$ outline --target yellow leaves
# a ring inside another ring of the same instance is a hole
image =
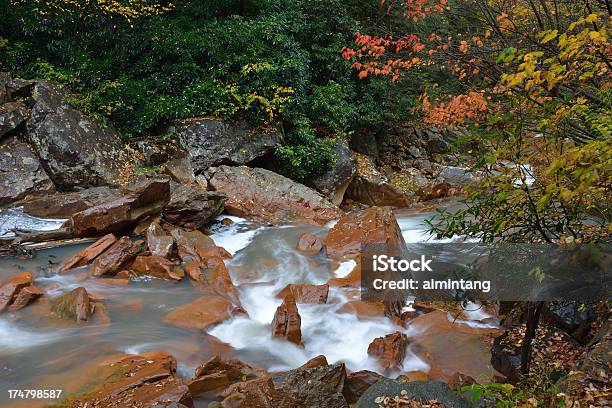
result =
[[[556,30],[554,30],[547,32],[543,32],[544,35],[541,41],[543,45],[544,44],[545,44],[556,38],[558,34],[558,30],[554,29]]]

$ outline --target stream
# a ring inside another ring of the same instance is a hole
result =
[[[179,377],[190,379],[196,367],[214,355],[237,359],[273,371],[292,369],[323,353],[330,363],[343,361],[349,370],[380,370],[366,352],[372,339],[400,330],[408,334],[411,343],[403,365],[404,373],[426,373],[433,378],[447,378],[457,371],[479,379],[490,379],[496,372],[490,367],[488,346],[482,342],[482,335],[496,330],[489,315],[477,307],[466,313],[465,320],[456,320],[449,314],[438,311],[417,317],[405,328],[398,327],[384,316],[360,316],[346,306],[359,300],[359,292],[353,289],[330,287],[327,304],[298,304],[304,348],[271,337],[270,323],[281,300],[274,296],[289,283],[324,284],[331,278],[347,276],[355,265],[355,261],[333,262],[324,255],[305,256],[294,249],[300,233],[309,232],[324,237],[330,226],[320,228],[304,225],[272,227],[258,226],[243,219],[222,215],[235,221],[228,226],[218,222],[213,228],[213,240],[234,256],[227,265],[248,317],[236,317],[204,332],[180,328],[162,323],[163,316],[174,308],[195,300],[202,295],[186,278],[177,284],[145,276],[125,285],[113,284],[81,274],[56,275],[53,271],[66,259],[89,244],[73,245],[40,250],[32,260],[0,259],[0,281],[26,270],[36,275],[36,285],[46,292],[44,299],[16,312],[5,313],[0,318],[0,407],[26,407],[45,406],[45,401],[20,404],[8,399],[7,389],[63,389],[65,395],[81,388],[96,362],[113,355],[164,349],[177,358]],[[110,324],[89,323],[78,327],[49,316],[47,298],[51,298],[83,285],[90,293],[102,298],[112,320]],[[396,213],[406,243],[434,241],[427,233],[423,220],[433,213],[405,210]],[[206,399],[196,400],[196,406],[206,407]],[[12,224],[5,217],[0,223]]]

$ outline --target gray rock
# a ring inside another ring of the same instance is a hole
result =
[[[378,158],[379,154],[378,142],[375,134],[371,132],[357,132],[352,135],[349,144],[351,149],[357,152],[365,155],[370,157],[374,159]]]
[[[461,187],[469,185],[480,180],[482,176],[477,172],[472,171],[468,169],[459,167],[451,166],[442,166],[438,177],[442,181],[447,183],[453,186],[459,186]]]
[[[23,123],[27,119],[28,113],[28,109],[22,104],[18,102],[11,102],[0,106],[0,139]]]
[[[451,148],[451,144],[439,134],[429,131],[426,132],[427,136],[426,148],[429,153],[444,153],[448,152]]]
[[[8,87],[11,80],[11,76],[10,73],[6,72],[0,72],[0,103],[8,102],[10,99],[9,91]]]
[[[61,86],[49,81],[41,80],[36,84],[33,95],[35,102],[28,127],[28,137],[49,176],[60,190],[70,190],[77,186],[81,187],[114,184],[119,174],[120,160],[120,146],[118,137],[112,127],[102,127],[83,114],[63,102],[67,92]]]
[[[436,381],[405,381],[400,378],[396,379],[384,379],[371,386],[361,397],[356,403],[355,408],[378,408],[379,404],[375,402],[376,398],[383,396],[390,396],[391,398],[401,395],[402,389],[407,392],[407,397],[416,399],[423,403],[427,403],[427,401],[434,400],[446,406],[457,408],[470,408],[471,406],[469,402],[459,394],[451,390],[447,384]]]
[[[333,204],[338,205],[342,202],[345,192],[348,186],[353,179],[356,173],[356,161],[355,154],[350,150],[346,141],[339,139],[337,146],[333,149],[336,156],[336,161],[332,169],[319,176],[308,179],[305,184],[315,189],[328,198]]]
[[[26,199],[15,204],[23,207],[24,212],[32,216],[43,218],[68,218],[74,214],[92,207],[114,199],[120,196],[123,192],[111,188],[107,186],[100,186],[73,192],[55,192]]]
[[[186,156],[181,157],[177,157],[167,162],[163,165],[163,169],[164,173],[170,176],[175,182],[183,184],[191,184],[196,182],[196,178],[194,175],[194,171],[190,159]]]
[[[346,379],[346,370],[343,363],[337,363],[337,364],[305,369],[296,369],[273,377],[274,388],[281,393],[288,395],[294,400],[300,402],[299,406],[306,408],[348,408],[348,404],[342,393],[344,388],[344,384]]]
[[[224,194],[217,192],[210,192],[202,189],[197,186],[177,185],[173,185],[170,201],[163,212],[163,219],[173,225],[191,229],[202,229],[223,211],[226,198]]]
[[[321,225],[340,217],[342,213],[339,209],[316,191],[312,189],[266,169],[257,168],[220,166],[216,171],[210,181],[210,187],[214,190],[224,193],[228,198],[225,204],[225,209],[231,214],[243,217],[259,219],[271,223],[293,222],[298,221]]]
[[[278,129],[271,129],[267,132],[254,129],[244,121],[228,121],[217,119],[193,119],[176,125],[176,132],[180,146],[188,151],[195,171],[201,172],[212,166],[224,164],[237,165],[247,164],[271,152],[282,139],[282,135]]]
[[[37,193],[41,194],[48,193],[54,190],[54,185],[41,166],[40,162],[32,151],[25,143],[19,142],[13,139],[7,143],[0,145],[0,205],[7,204],[22,199],[27,195]]]

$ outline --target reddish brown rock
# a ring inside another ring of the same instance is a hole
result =
[[[22,205],[25,213],[36,217],[45,218],[68,218],[77,213],[117,198],[121,195],[121,191],[105,186],[100,186],[74,192],[55,192],[41,196],[26,197],[19,205]]]
[[[381,302],[372,302],[357,300],[353,300],[346,303],[340,307],[337,311],[339,313],[343,313],[354,314],[360,319],[364,320],[369,319],[374,319],[381,318],[385,316],[385,305]]]
[[[131,265],[137,254],[140,250],[140,246],[132,242],[129,237],[125,236],[118,240],[106,251],[95,259],[91,272],[92,275],[97,277],[106,276],[112,276],[125,269]]]
[[[208,236],[197,230],[189,231],[180,228],[176,228],[171,231],[171,234],[177,247],[179,256],[183,262],[190,262],[201,258],[201,253],[206,250],[215,246],[214,241]]]
[[[42,296],[44,292],[32,284],[21,289],[14,298],[13,302],[9,308],[11,310],[17,310],[21,309],[25,307],[35,300]]]
[[[275,387],[271,377],[260,378],[238,383],[231,385],[218,396],[224,399],[221,405],[224,408],[276,408],[288,406],[298,406],[296,405],[280,405],[281,403],[294,402],[289,398],[282,399]]]
[[[302,345],[301,332],[301,320],[295,300],[292,295],[288,295],[277,309],[271,325],[272,327],[272,336],[276,338],[282,338],[298,345]]]
[[[311,233],[304,233],[300,235],[296,249],[301,252],[312,255],[317,254],[321,251],[323,247],[323,243],[321,239],[315,235]]]
[[[323,355],[319,355],[309,360],[297,369],[305,369],[326,366],[329,364],[325,356]]]
[[[374,339],[368,348],[368,354],[378,360],[378,362],[382,369],[387,370],[401,370],[403,362],[406,356],[407,348],[409,344],[408,338],[404,333],[398,332]]]
[[[210,182],[211,189],[224,193],[228,198],[224,208],[231,214],[243,217],[261,219],[271,223],[290,222],[305,222],[318,225],[322,225],[341,216],[342,212],[324,197],[314,190],[268,170],[258,168],[219,166]]]
[[[289,284],[277,294],[277,297],[283,299],[291,294],[297,303],[314,304],[325,304],[327,301],[329,289],[329,285],[327,284],[320,285],[302,284]]]
[[[58,316],[58,317],[78,323],[89,320],[92,310],[90,302],[90,298],[85,288],[80,287],[53,300],[51,311]]]
[[[195,378],[187,383],[193,396],[198,396],[218,388],[225,387],[233,383],[250,380],[266,373],[265,371],[256,369],[238,360],[222,360],[219,356],[215,356],[197,368],[195,374]]]
[[[77,253],[63,263],[59,270],[59,273],[63,273],[71,269],[88,264],[101,254],[117,241],[116,237],[112,234],[108,234],[97,241],[88,247]]]
[[[74,236],[94,236],[111,232],[119,232],[135,224],[143,218],[154,215],[159,215],[168,202],[170,195],[169,183],[165,181],[151,181],[145,186],[120,198],[89,208],[73,215],[69,221]]]
[[[152,256],[137,256],[131,267],[132,270],[138,274],[152,276],[168,280],[180,281],[184,275],[184,271],[179,268],[171,261],[163,257],[150,255]]]
[[[190,303],[178,307],[165,315],[163,319],[164,323],[184,328],[202,330],[214,325],[218,324],[230,318],[233,306],[232,303],[223,297],[215,295],[206,295]]]
[[[174,245],[174,239],[163,230],[158,222],[152,222],[146,230],[146,235],[147,246],[152,255],[155,256],[170,258]]]
[[[357,402],[362,395],[366,392],[369,387],[385,377],[377,373],[367,370],[363,370],[348,374],[344,385],[343,394],[349,404],[353,404]]]
[[[169,354],[163,351],[158,351],[137,355],[123,355],[99,365],[84,388],[88,391],[70,397],[71,407],[127,407],[184,406],[193,408],[193,402],[187,386],[175,378],[176,366],[176,360]]]
[[[10,308],[14,305],[16,306],[12,309],[17,309],[25,306],[30,301],[39,296],[34,295],[38,290],[34,287],[32,290],[32,296],[29,291],[20,297],[20,292],[26,288],[30,288],[33,286],[34,278],[32,273],[28,272],[24,272],[7,280],[0,283],[0,313]],[[29,301],[25,304],[24,304],[25,300]]]
[[[391,249],[401,251],[406,248],[405,243],[398,224],[394,215],[390,208],[386,207],[372,207],[360,212],[350,214],[341,218],[338,222],[329,232],[325,240],[327,254],[332,257],[338,259],[348,257],[354,257],[359,255],[362,245],[373,244],[387,244]]]

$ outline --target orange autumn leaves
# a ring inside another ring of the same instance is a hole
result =
[[[484,92],[471,91],[466,94],[456,95],[449,95],[436,99],[433,104],[426,93],[422,95],[419,99],[421,103],[421,109],[423,113],[423,121],[426,126],[438,127],[442,124],[455,129],[463,126],[470,122],[477,126],[479,120],[485,119],[488,110],[490,97],[485,96]]]

